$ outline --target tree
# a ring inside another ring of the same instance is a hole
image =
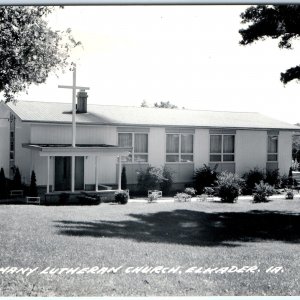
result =
[[[300,37],[300,5],[258,5],[256,6],[252,6],[248,8],[241,15],[243,25],[244,24],[249,24],[248,28],[239,30],[242,37],[240,44],[243,45],[247,45],[259,40],[263,40],[268,37],[275,39],[279,39],[278,48],[292,49],[292,40]],[[281,74],[280,80],[285,84],[294,79],[299,80],[300,78],[300,65],[290,68]]]
[[[177,106],[173,104],[168,101],[160,101],[160,103],[155,102],[154,105],[155,108],[168,108],[173,109],[178,108]]]
[[[4,170],[5,169],[1,168],[0,175],[0,199],[6,198],[7,194],[7,184],[5,175]]]
[[[0,90],[3,94],[6,102],[15,100],[14,95],[25,90],[33,83],[37,84],[44,83],[50,73],[66,67],[69,65],[68,59],[72,48],[80,44],[74,40],[71,34],[71,30],[61,31],[54,30],[49,27],[45,19],[55,8],[53,7],[31,6],[0,6],[0,30],[1,34],[0,41]]]
[[[17,190],[20,189],[21,189],[22,185],[21,180],[21,175],[18,167],[16,167],[15,170],[13,181],[13,188]]]
[[[141,107],[149,107],[147,101],[145,100],[143,100],[141,104]]]
[[[31,176],[31,180],[29,190],[29,196],[33,197],[37,197],[38,193],[37,192],[36,177],[35,173],[36,172],[32,171]]]
[[[121,188],[122,190],[126,190],[127,188],[127,181],[126,170],[125,166],[123,166],[121,176]]]

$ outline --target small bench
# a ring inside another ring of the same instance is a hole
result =
[[[23,197],[23,190],[11,190],[10,193],[10,197]]]
[[[27,196],[26,199],[27,204],[39,204],[40,206],[40,197]]]

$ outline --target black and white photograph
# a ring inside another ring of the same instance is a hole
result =
[[[0,4],[0,297],[85,297],[258,296],[296,296],[300,294],[299,260],[300,222],[300,4],[214,4],[180,5],[176,4],[94,5],[54,3],[50,5],[8,5]]]

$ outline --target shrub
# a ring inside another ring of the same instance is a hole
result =
[[[15,168],[15,169],[13,181],[13,189],[17,190],[22,188],[21,177],[21,175],[18,167]]]
[[[29,189],[29,196],[33,197],[37,197],[38,193],[37,192],[36,177],[35,173],[36,172],[32,171],[31,176],[31,181]]]
[[[126,191],[117,191],[115,194],[115,202],[119,203],[120,204],[127,204],[128,200],[128,195]]]
[[[209,187],[214,185],[216,181],[218,173],[217,171],[216,173],[217,165],[215,165],[215,167],[213,169],[205,164],[203,164],[205,165],[201,168],[195,170],[193,179],[194,181],[194,186],[197,191],[199,194],[203,193],[205,187]]]
[[[70,194],[66,193],[60,193],[59,196],[59,200],[58,200],[60,205],[64,205],[67,204],[68,200],[69,202]]]
[[[255,184],[257,184],[265,180],[265,172],[257,168],[255,168],[246,173],[241,177],[245,180],[245,184],[243,190],[242,189],[243,194],[252,194],[254,187],[255,189]]]
[[[7,188],[7,184],[5,176],[4,170],[5,169],[1,168],[0,175],[0,199],[3,199],[7,197],[8,192]]]
[[[127,181],[126,168],[127,167],[123,166],[121,176],[121,188],[122,190],[126,190],[127,188]]]
[[[214,188],[210,187],[205,187],[204,189],[204,193],[209,196],[213,196],[215,193],[215,192]]]
[[[191,196],[195,196],[196,194],[196,190],[193,188],[185,188],[184,193],[185,193]]]
[[[294,199],[294,194],[292,190],[288,190],[286,194],[286,199]]]
[[[266,202],[268,201],[268,197],[274,194],[275,191],[274,188],[267,183],[264,183],[262,180],[259,184],[255,184],[253,202],[259,203],[260,202]]]
[[[177,199],[179,201],[183,201],[185,202],[190,200],[191,199],[191,195],[190,195],[186,193],[178,193],[175,195],[175,199]]]
[[[161,188],[162,186],[166,189],[167,185],[163,186],[164,182],[169,180],[170,179],[164,177],[164,175],[167,171],[166,170],[164,174],[164,168],[160,168],[154,167],[149,166],[146,170],[147,171],[139,171],[138,173],[137,180],[138,178],[138,183],[137,183],[139,191],[145,194],[149,190],[157,190]]]
[[[173,184],[173,172],[170,170],[165,166],[164,166],[162,170],[162,174],[163,178],[159,185],[160,185],[160,190],[162,191],[163,195],[169,195],[171,188]]]
[[[279,169],[277,169],[270,171],[271,170],[267,170],[265,179],[265,183],[269,183],[267,184],[277,187],[279,187],[280,183],[280,178]]]
[[[233,203],[238,196],[240,192],[240,190],[244,182],[244,180],[242,179],[236,174],[231,173],[227,172],[222,172],[222,173],[218,175],[217,180],[218,191],[218,195],[221,199],[222,202],[231,203]]]

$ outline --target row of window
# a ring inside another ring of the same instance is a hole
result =
[[[187,133],[174,134],[168,133],[166,135],[166,162],[194,162],[194,135]],[[235,162],[235,135],[231,134],[210,134],[210,162]],[[133,151],[129,156],[125,158],[127,162],[148,162],[148,133],[119,133],[118,138],[118,145],[124,147],[132,147]],[[278,158],[278,135],[268,135],[268,149],[267,160],[270,162],[277,162]]]

